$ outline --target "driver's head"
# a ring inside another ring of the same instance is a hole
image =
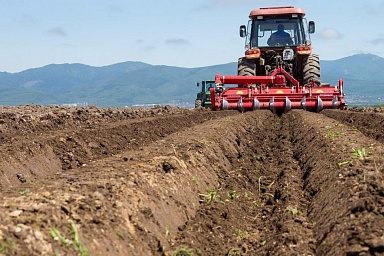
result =
[[[284,30],[284,25],[283,24],[279,24],[277,28],[278,28],[279,32],[280,31]]]

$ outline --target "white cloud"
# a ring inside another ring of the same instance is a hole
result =
[[[327,39],[325,40],[334,39],[339,39],[343,37],[341,33],[339,33],[336,29],[330,28],[324,28],[324,29],[318,32],[317,35],[318,35],[320,39]]]

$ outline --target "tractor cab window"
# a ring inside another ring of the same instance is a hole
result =
[[[214,88],[215,86],[215,82],[213,81],[203,81],[203,86],[204,90],[209,90],[210,88]]]
[[[288,46],[292,46],[301,45],[305,44],[305,34],[304,30],[302,26],[302,18],[295,18],[295,19],[287,17],[288,18],[267,18],[260,20],[255,19],[252,21],[251,36],[250,45],[251,43],[251,48],[256,47],[265,47]]]
[[[214,87],[215,87],[215,82],[207,82],[206,85],[207,90],[208,89]]]

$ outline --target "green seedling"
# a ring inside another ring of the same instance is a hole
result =
[[[243,231],[239,229],[237,229],[236,232],[235,232],[238,237],[242,240],[247,240],[249,237],[249,233],[245,231]]]
[[[289,210],[291,215],[295,216],[299,214],[299,211],[295,208],[290,208]]]
[[[59,240],[62,246],[63,245],[67,245],[68,243],[67,239],[64,238],[66,237],[63,237],[57,229],[58,228],[54,227],[50,229],[52,230],[51,231],[50,233],[52,237],[56,240]]]
[[[221,188],[216,188],[218,189],[214,189],[208,190],[206,194],[199,194],[199,196],[201,196],[205,198],[205,202],[208,204],[210,204],[214,201],[220,201],[220,196],[217,192],[221,190]]]
[[[360,176],[360,178],[359,176],[360,180],[365,181],[366,177],[366,173],[368,172],[364,171]]]
[[[26,195],[30,193],[30,190],[28,189],[26,189],[20,192],[21,195]]]
[[[353,149],[352,154],[354,156],[359,158],[360,159],[364,160],[366,157],[366,152],[365,148],[361,148],[363,149]]]
[[[80,253],[81,256],[89,256],[89,254],[88,250],[85,246],[80,240],[78,231],[75,224],[72,221],[70,228],[70,233],[71,231],[73,245],[75,250]]]
[[[337,136],[341,136],[346,134],[343,132],[338,131],[336,132],[330,131],[328,132],[327,133],[325,137],[329,138],[333,138]]]
[[[182,247],[180,248],[179,248],[172,253],[172,256],[193,256],[194,254],[194,250],[192,249]]]
[[[198,184],[199,180],[197,176],[194,176],[192,179],[192,181],[196,184]]]
[[[124,237],[122,233],[119,229],[116,229],[115,232],[116,235],[119,239],[124,240]]]
[[[337,163],[338,166],[344,166],[342,165],[352,164],[352,161],[351,160],[347,160],[342,162]]]
[[[236,191],[228,191],[227,194],[228,198],[232,199],[236,199],[241,197],[240,196]]]

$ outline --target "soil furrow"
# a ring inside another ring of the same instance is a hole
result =
[[[322,113],[327,116],[345,124],[351,127],[354,127],[363,133],[364,135],[374,139],[384,144],[384,114],[380,113],[362,113],[349,111],[331,110],[326,110],[321,112]]]
[[[235,114],[238,112],[233,111],[225,112],[195,111],[189,111],[182,115],[178,114],[177,112],[173,115],[169,114],[165,117],[149,118],[143,118],[131,120],[112,122],[114,123],[92,125],[92,128],[72,127],[70,129],[61,127],[57,130],[48,129],[44,133],[40,131],[35,133],[25,133],[23,129],[17,136],[13,136],[11,141],[1,145],[1,158],[5,160],[0,164],[0,168],[3,178],[0,182],[0,191],[5,189],[14,190],[14,184],[19,185],[25,183],[33,182],[35,180],[61,171],[79,167],[92,161],[97,160],[111,156],[125,150],[136,150],[153,142],[162,139],[166,136],[183,130],[206,121]],[[39,171],[35,169],[36,162],[40,162]]]
[[[294,109],[280,118],[267,111],[257,111],[241,114],[229,111],[217,112],[166,108],[141,111],[85,108],[65,113],[69,109],[28,107],[26,112],[0,113],[0,134],[3,150],[0,156],[1,191],[0,218],[0,254],[15,255],[107,255],[384,255],[384,146],[380,137],[374,134],[382,129],[381,116],[360,114],[330,110],[318,114]]]
[[[366,137],[353,127],[336,122],[332,119],[321,117],[312,113],[304,113],[296,110],[291,115],[291,121],[296,122],[296,127],[302,127],[306,130],[296,128],[294,135],[296,139],[295,155],[306,174],[305,188],[312,197],[308,212],[309,219],[313,222],[316,241],[316,255],[360,255],[366,253],[383,253],[383,226],[384,222],[382,202],[383,198],[383,170],[384,166],[383,159],[384,153],[382,144]],[[377,223],[375,227],[366,224],[368,222]],[[364,231],[357,227],[364,227]]]

